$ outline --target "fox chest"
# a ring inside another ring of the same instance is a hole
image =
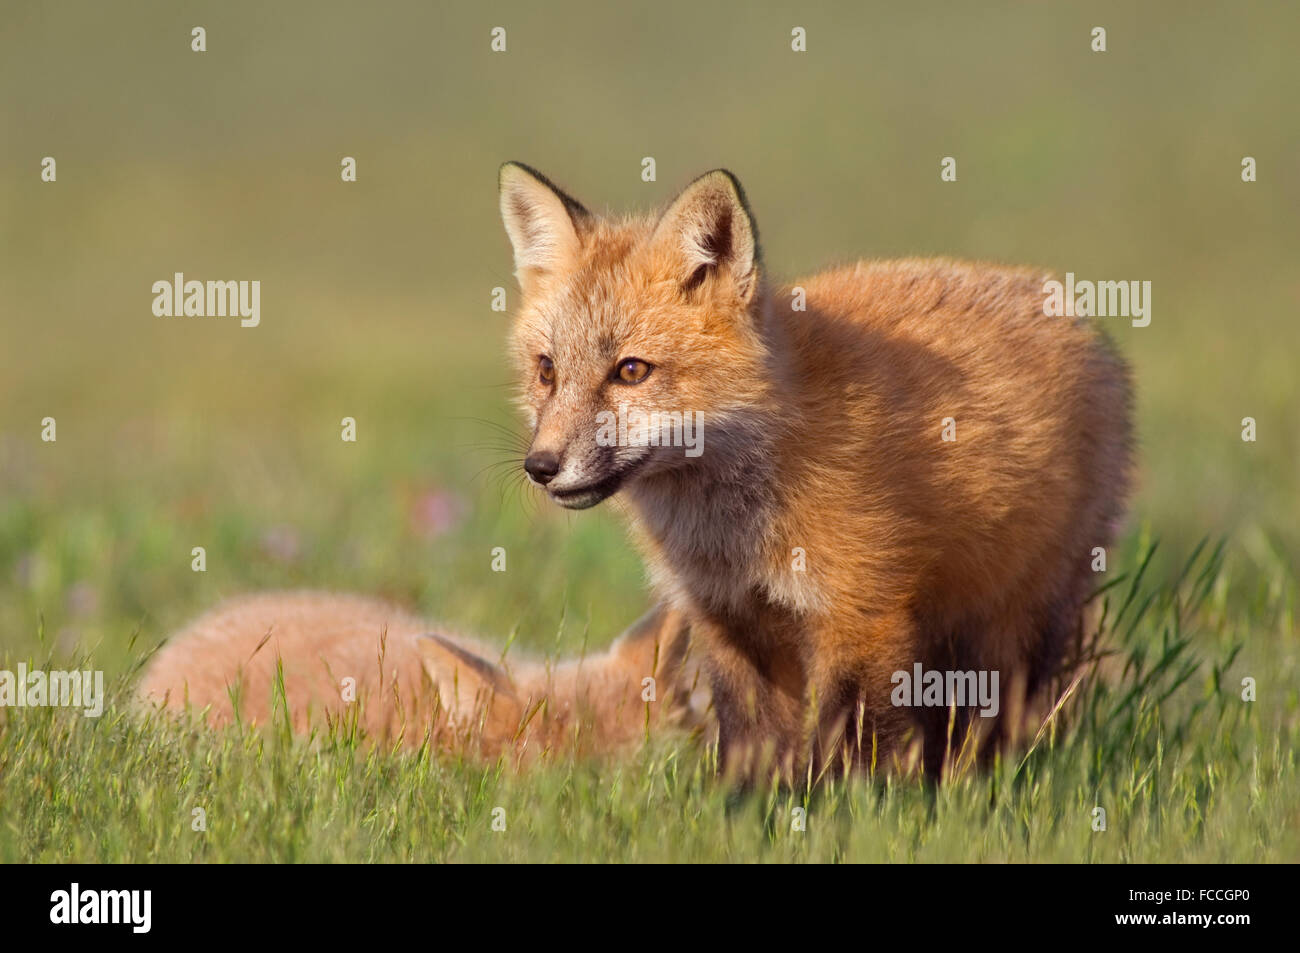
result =
[[[796,547],[787,547],[774,539],[771,526],[762,511],[698,512],[682,506],[644,514],[637,522],[638,538],[647,561],[650,578],[660,596],[683,611],[703,612],[716,617],[759,619],[771,613],[784,617],[817,612],[825,603],[816,580]]]

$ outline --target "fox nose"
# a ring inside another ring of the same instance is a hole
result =
[[[560,470],[560,459],[556,453],[549,451],[539,451],[528,454],[524,462],[524,468],[530,477],[536,482],[543,485],[548,484]]]

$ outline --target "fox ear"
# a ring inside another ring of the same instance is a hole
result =
[[[725,276],[733,282],[736,292],[746,304],[752,299],[757,288],[759,256],[757,231],[743,191],[737,179],[728,171],[720,169],[705,174],[688,185],[664,213],[656,226],[653,240],[663,244],[680,270],[683,287],[690,290],[712,275]]]
[[[505,670],[447,638],[434,634],[426,634],[416,641],[424,670],[438,692],[440,703],[454,729],[481,728],[485,736],[493,742],[512,738],[521,723],[523,708],[516,694],[513,682]]]
[[[563,267],[575,258],[580,247],[579,229],[583,228],[591,217],[586,209],[534,169],[517,162],[507,162],[501,167],[499,175],[499,197],[501,216],[513,248],[517,276],[524,290],[539,276]]]

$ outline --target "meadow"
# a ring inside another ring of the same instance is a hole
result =
[[[393,3],[347,9],[303,4],[7,4],[0,16],[0,637],[0,667],[102,668],[111,690],[102,718],[54,709],[0,709],[0,861],[1300,861],[1300,662],[1294,625],[1300,533],[1297,272],[1300,131],[1291,97],[1300,69],[1285,39],[1300,26],[1300,9],[1262,2],[1192,10],[1181,4],[910,4],[890,10],[843,4],[716,6],[670,1],[651,8]],[[737,798],[713,774],[713,752],[696,737],[659,738],[624,759],[548,762],[527,771],[369,748],[348,737],[294,738],[280,729],[215,733],[137,718],[127,702],[140,663],[179,625],[224,597],[260,588],[329,588],[381,595],[464,633],[554,657],[603,647],[653,599],[613,501],[581,514],[561,511],[523,484],[504,346],[508,314],[491,310],[494,287],[517,299],[496,206],[496,168],[511,157],[537,166],[594,208],[652,208],[701,171],[723,164],[741,176],[755,210],[771,275],[784,280],[845,259],[925,254],[1036,264],[1089,277],[1153,281],[1152,324],[1103,319],[1135,372],[1140,484],[1097,595],[1109,677],[1089,684],[1043,735],[985,771],[964,771],[934,792],[913,781],[859,778],[809,791],[765,790]],[[174,274],[262,281],[262,321],[154,316],[150,285]],[[1089,50],[1094,25],[1108,27],[1108,52]],[[793,24],[807,28],[808,52],[789,50]],[[957,157],[958,181],[940,181],[941,157]],[[340,181],[341,157],[357,157],[357,182]],[[1258,159],[1258,182],[1241,181],[1242,156]],[[189,48],[194,25],[207,27],[207,52]],[[488,47],[496,25],[508,28],[506,53]],[[57,181],[40,181],[43,156],[57,158]],[[643,157],[656,157],[657,181],[641,181]],[[356,419],[357,441],[340,440],[342,418]],[[506,549],[506,572],[490,570],[495,547]],[[1242,441],[1242,418],[1257,421],[1257,440]],[[791,830],[794,808],[807,810],[806,831]]]

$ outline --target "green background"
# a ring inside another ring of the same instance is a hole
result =
[[[0,645],[8,655],[88,650],[112,676],[218,598],[257,588],[311,586],[381,594],[461,630],[551,653],[605,643],[651,599],[614,505],[567,514],[522,486],[506,427],[517,430],[503,345],[509,316],[490,310],[494,286],[518,301],[494,190],[499,163],[517,158],[541,169],[594,209],[652,210],[700,172],[723,165],[742,179],[757,217],[770,275],[784,281],[853,258],[940,255],[1044,266],[1084,278],[1152,281],[1151,326],[1100,318],[1133,366],[1138,391],[1139,485],[1114,571],[1129,569],[1143,539],[1162,541],[1155,567],[1168,574],[1203,536],[1227,537],[1226,603],[1243,611],[1244,663],[1293,687],[1274,695],[1267,737],[1296,724],[1292,567],[1300,546],[1297,308],[1300,304],[1295,43],[1300,6],[1277,3],[862,3],[432,4],[5,2],[0,17]],[[179,270],[189,278],[262,281],[261,327],[244,330],[234,318],[155,318],[150,286]],[[357,158],[359,182],[340,181],[341,157]],[[190,571],[191,547],[207,547],[207,573]],[[958,182],[940,182],[942,157],[957,158]],[[1090,51],[1092,27],[1108,29],[1108,52]],[[807,29],[807,53],[790,51],[791,27]],[[191,27],[207,28],[207,52],[190,51]],[[58,182],[40,181],[42,157],[57,158]],[[356,444],[339,440],[342,417],[358,420]],[[1240,181],[1245,155],[1258,159],[1258,183]],[[57,418],[57,443],[39,440],[44,416]],[[494,546],[507,548],[507,572],[489,571]],[[507,53],[489,49],[494,26],[507,28]],[[641,181],[642,157],[656,158],[658,182]],[[1244,416],[1258,421],[1258,442],[1240,440]]]

